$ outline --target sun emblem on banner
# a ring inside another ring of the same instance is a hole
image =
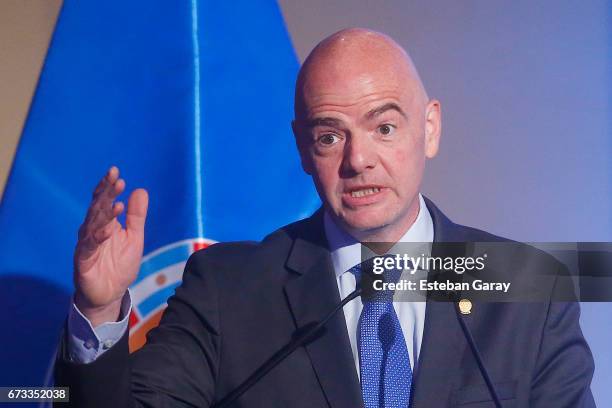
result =
[[[129,318],[130,335],[129,340],[130,351],[134,352],[145,344],[148,331],[157,326],[167,305],[167,299],[174,294],[176,288],[180,285],[184,268],[187,260],[193,252],[207,247],[216,241],[198,238],[178,242],[159,248],[143,257],[139,273],[137,278],[130,288],[132,299],[132,311]]]

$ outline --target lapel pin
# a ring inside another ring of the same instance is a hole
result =
[[[461,314],[468,315],[471,313],[472,309],[472,302],[469,300],[464,298],[459,301],[458,304]]]

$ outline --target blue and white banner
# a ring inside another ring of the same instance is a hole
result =
[[[95,184],[111,165],[118,165],[129,190],[142,186],[150,192],[150,204],[145,237],[145,253],[140,274],[132,289],[135,303],[131,333],[140,333],[153,324],[180,280],[184,263],[191,252],[215,241],[258,239],[281,225],[309,215],[320,205],[310,179],[302,172],[291,130],[293,86],[299,65],[275,0],[221,2],[200,0],[169,2],[159,0],[88,2],[65,0],[45,63],[0,208],[0,362],[0,385],[41,385],[45,380],[72,294],[72,255],[79,227],[85,215]]]

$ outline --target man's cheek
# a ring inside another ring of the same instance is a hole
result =
[[[394,156],[393,157],[393,162],[397,165],[395,166],[407,167],[411,166],[415,159],[412,149],[397,149],[393,151]]]
[[[319,163],[315,167],[315,175],[318,180],[318,182],[325,191],[329,193],[334,191],[338,188],[337,184],[337,178],[334,173],[334,170],[327,165]]]
[[[424,162],[425,158],[425,147],[423,138],[408,137],[401,145],[396,147],[393,151],[394,155],[393,158],[398,166],[413,167],[419,163]]]

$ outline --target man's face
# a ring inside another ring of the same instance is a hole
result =
[[[412,224],[418,212],[418,194],[423,174],[426,157],[433,157],[437,152],[439,129],[439,103],[435,101],[427,103],[408,81],[402,80],[403,70],[375,69],[371,72],[332,69],[310,75],[303,86],[303,118],[298,118],[294,124],[304,169],[312,175],[318,192],[326,208],[342,226],[355,235],[395,228],[402,233]]]

